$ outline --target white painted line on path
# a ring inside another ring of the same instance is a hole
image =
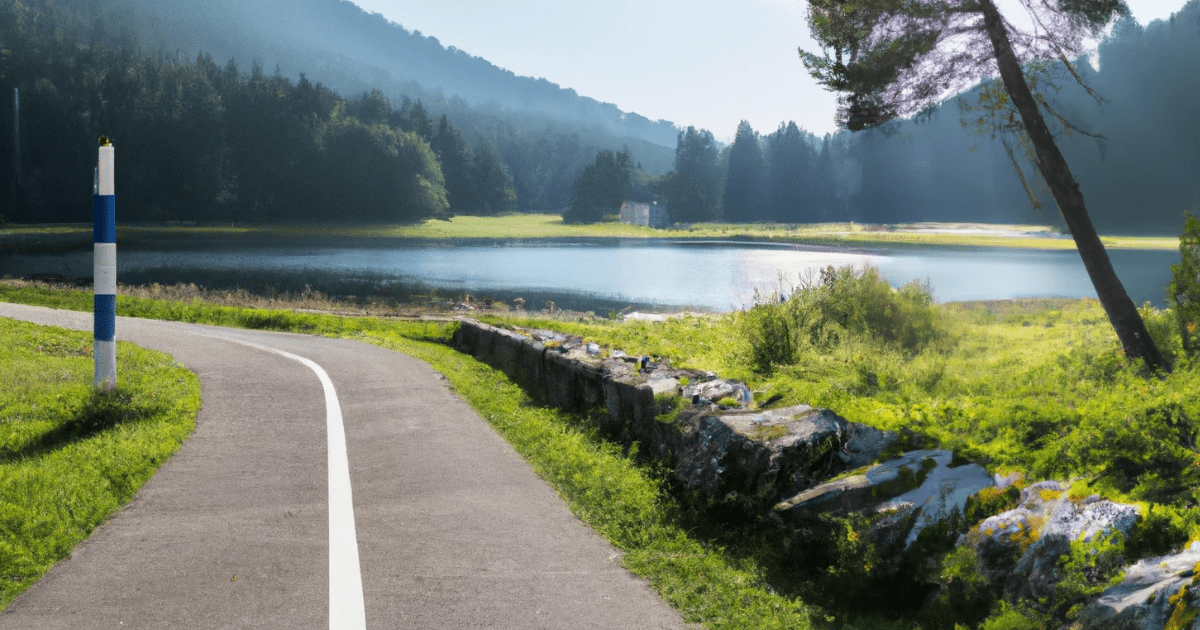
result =
[[[355,525],[344,424],[336,392],[329,376],[318,364],[304,357],[256,343],[215,335],[204,335],[212,338],[230,341],[265,351],[271,352],[301,363],[315,372],[323,386],[326,404],[327,420],[329,543],[329,630],[366,630],[365,607]]]

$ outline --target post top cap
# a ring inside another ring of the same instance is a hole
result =
[[[111,143],[109,139],[106,135],[101,135],[99,138],[99,146],[111,146]]]

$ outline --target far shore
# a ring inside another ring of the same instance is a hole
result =
[[[118,242],[150,247],[168,243],[185,246],[243,242],[267,237],[281,243],[333,238],[368,241],[387,240],[452,241],[568,239],[628,239],[721,240],[782,243],[843,248],[896,247],[916,246],[1056,250],[1074,250],[1072,237],[1048,226],[971,223],[915,223],[882,225],[854,223],[786,224],[762,223],[750,224],[704,223],[660,229],[610,222],[585,225],[564,224],[559,215],[535,214],[492,217],[458,216],[448,220],[430,220],[415,225],[249,225],[236,223],[208,224],[118,224]],[[52,249],[70,249],[91,244],[91,224],[71,224],[7,225],[0,228],[0,253]],[[1173,250],[1179,247],[1178,236],[1102,235],[1102,242],[1110,249]]]

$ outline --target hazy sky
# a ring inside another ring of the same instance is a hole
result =
[[[544,78],[581,94],[654,119],[666,119],[682,126],[693,125],[711,130],[719,140],[731,141],[739,120],[748,119],[757,131],[769,133],[787,119],[818,135],[834,131],[835,99],[808,76],[795,51],[800,46],[815,50],[805,22],[806,1],[795,0],[484,0],[351,0],[368,11],[379,13],[410,30],[416,30],[521,75]],[[1135,17],[1142,23],[1166,18],[1183,6],[1186,0],[1127,0]]]

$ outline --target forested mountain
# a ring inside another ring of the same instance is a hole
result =
[[[410,30],[344,0],[108,0],[86,0],[84,10],[103,23],[133,24],[145,47],[180,51],[190,57],[202,50],[221,60],[233,57],[245,66],[256,58],[271,68],[278,64],[284,76],[295,77],[301,72],[347,95],[378,88],[396,101],[403,95],[426,101],[439,101],[457,96],[473,106],[487,106],[515,112],[544,114],[555,120],[602,128],[617,136],[643,139],[668,147],[675,141],[676,127],[668,121],[651,121],[634,113],[624,113],[613,104],[600,102],[543,79],[518,76],[455,47],[445,47],[434,37]]]
[[[439,163],[421,130],[419,110],[396,111],[379,95],[347,101],[321,85],[264,73],[257,65],[243,73],[233,61],[222,66],[203,53],[192,62],[141,56],[128,47],[117,50],[81,43],[64,28],[70,24],[51,3],[0,1],[0,91],[14,96],[5,121],[16,137],[0,153],[1,197],[7,219],[19,221],[86,221],[91,217],[88,205],[98,135],[112,136],[119,152],[116,184],[121,196],[121,220],[287,221],[412,221],[450,213]],[[13,112],[19,112],[20,125],[13,125]]]
[[[445,114],[472,144],[487,143],[496,150],[513,177],[519,212],[558,212],[568,203],[575,179],[600,150],[628,150],[634,160],[653,176],[670,170],[676,128],[670,121],[653,121],[540,79],[519,76],[453,47],[443,47],[437,38],[406,29],[345,0],[211,0],[203,3],[186,0],[85,0],[77,10],[86,23],[95,25],[93,38],[108,37],[128,31],[136,34],[144,51],[179,51],[187,59],[202,51],[221,61],[233,58],[246,68],[256,60],[294,80],[302,73],[347,96],[378,89],[396,104],[405,98],[421,102],[433,120]]]
[[[388,35],[414,55],[424,46],[433,64],[484,68],[519,85],[534,84],[459,52],[440,49],[435,40],[411,33],[338,0],[281,6],[274,22],[250,30],[248,11],[261,10],[265,4],[142,2],[138,0],[0,0],[0,129],[16,129],[20,147],[0,138],[0,168],[14,176],[0,178],[0,215],[31,221],[81,220],[87,211],[67,201],[86,186],[95,136],[106,132],[124,149],[120,177],[138,185],[124,188],[124,218],[196,220],[237,218],[246,221],[315,220],[410,220],[447,213],[491,213],[505,211],[558,211],[568,203],[576,177],[600,150],[627,149],[640,166],[656,175],[670,169],[671,147],[644,139],[618,135],[613,131],[667,127],[555,88],[549,90],[590,123],[560,118],[536,109],[513,111],[491,102],[480,107],[408,81],[401,84],[384,71],[318,47],[304,46],[306,32],[291,33],[279,25],[308,9],[313,14],[300,22],[347,35],[361,26],[363,41]],[[443,156],[432,150],[433,161],[456,160],[442,180],[406,151],[430,152],[443,116],[463,142],[461,156]],[[411,168],[425,183],[388,184],[388,167],[370,161],[377,151],[385,163]],[[375,145],[355,152],[353,161],[333,157],[346,146],[329,134],[347,134]],[[424,202],[446,194],[442,187],[459,189],[458,199],[439,211]],[[331,199],[348,209],[364,194],[390,210],[355,206],[345,213],[322,201]],[[21,93],[20,124],[14,126],[14,89]],[[416,197],[392,200],[387,196],[411,189]],[[345,176],[319,190],[312,188],[336,175]],[[467,178],[473,190],[469,195],[455,178]],[[497,198],[487,201],[481,191],[489,187]],[[365,178],[373,182],[365,190],[354,186]],[[211,44],[216,52],[191,50]],[[462,170],[463,158],[477,170]]]
[[[118,179],[125,220],[278,221],[410,221],[439,216],[527,211],[560,212],[568,207],[581,174],[602,155],[626,155],[631,175],[626,194],[673,205],[677,221],[966,221],[1058,224],[1058,214],[1028,161],[1016,156],[1042,209],[1035,209],[1002,145],[970,121],[984,83],[917,120],[902,121],[885,130],[816,137],[792,121],[763,136],[743,122],[731,147],[718,144],[710,131],[647,121],[541,81],[521,78],[338,0],[185,3],[175,0],[0,0],[0,130],[0,170],[0,215],[18,221],[82,221],[90,215],[85,203],[99,133],[114,137],[121,157]],[[1093,96],[1063,72],[1059,87],[1044,90],[1051,105],[1075,126],[1058,125],[1059,142],[1083,188],[1093,220],[1103,232],[1177,233],[1183,213],[1200,207],[1200,0],[1192,0],[1171,19],[1142,27],[1127,19],[1101,45],[1095,65],[1077,64]],[[20,92],[20,124],[14,124],[14,91]],[[442,80],[437,90],[416,82]]]

